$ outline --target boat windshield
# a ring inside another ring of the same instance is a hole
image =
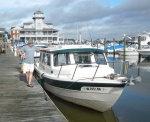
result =
[[[105,60],[104,54],[98,53],[94,53],[95,60],[97,64],[102,64],[107,65],[106,58]]]
[[[74,59],[76,64],[81,64],[79,63],[84,64],[82,63],[89,64],[94,63],[101,64],[105,64],[106,65],[107,64],[105,59],[104,54],[98,53],[74,53]]]
[[[58,54],[54,54],[54,66],[66,65],[77,64],[90,64],[95,63],[100,64],[107,65],[106,60],[104,54],[100,53],[95,53],[91,52],[93,53],[87,52],[80,52],[76,53],[66,53]]]
[[[83,63],[90,64],[92,62],[91,59],[91,54],[89,53],[74,53],[74,59],[76,64]]]
[[[67,54],[55,54],[54,57],[54,66],[59,66],[63,64],[64,65],[69,65],[71,63],[70,60],[69,53],[65,53]]]

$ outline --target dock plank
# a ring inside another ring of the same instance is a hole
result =
[[[67,122],[67,120],[63,115],[57,108],[50,98],[49,97],[48,102],[46,99],[47,95],[43,89],[34,78],[33,78],[32,82],[34,86],[33,88],[27,87],[26,84],[25,74],[20,74],[19,69],[20,68],[19,63],[19,58],[13,56],[13,54],[9,49],[7,53],[8,54],[4,54],[0,55],[0,122]]]

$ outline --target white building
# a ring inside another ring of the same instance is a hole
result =
[[[53,24],[51,23],[44,23],[44,21],[43,21],[45,17],[43,13],[44,12],[38,11],[36,11],[33,16],[33,18],[34,22],[32,23],[23,23],[23,27],[21,27],[22,29],[20,31],[20,40],[25,40],[26,42],[31,39],[38,43],[59,43],[59,32],[58,30],[53,28]]]

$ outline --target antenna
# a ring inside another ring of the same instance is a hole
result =
[[[77,43],[78,41],[78,25],[77,27]]]
[[[91,46],[92,44],[92,38],[88,27],[87,25],[88,32],[90,36],[91,42]]]

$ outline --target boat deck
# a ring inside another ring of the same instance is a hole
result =
[[[26,84],[25,76],[24,74],[20,74],[19,69],[20,68],[19,63],[19,58],[14,56],[13,54],[9,49],[8,52],[5,54],[0,55],[0,69],[1,67],[0,74],[0,84],[1,82],[0,89],[0,97],[1,95],[0,102],[0,114],[1,122],[67,122],[66,118],[63,115],[57,108],[55,105],[44,91],[42,88],[34,78],[32,82],[34,86],[33,88],[27,87]]]
[[[112,80],[108,78],[100,77],[93,77],[95,78],[91,77],[93,76],[85,77],[80,76],[82,77],[74,76],[73,78],[73,75],[58,75],[60,76],[56,75],[53,75],[45,74],[46,77],[49,77],[55,79],[59,79],[57,78],[61,79],[62,83],[64,81],[71,81],[72,79],[72,82],[90,82],[94,83],[92,82],[99,83],[113,83],[111,84],[115,83],[113,84],[119,84],[123,82],[121,81],[127,78],[123,77],[119,77],[116,79]]]

